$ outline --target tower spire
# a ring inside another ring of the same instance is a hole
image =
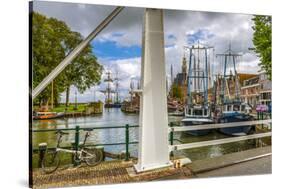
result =
[[[182,61],[182,73],[187,73],[187,63],[185,55],[184,54]]]
[[[172,86],[174,78],[173,73],[173,65],[171,63],[171,71],[170,69],[171,73],[170,72],[171,75],[171,86]]]

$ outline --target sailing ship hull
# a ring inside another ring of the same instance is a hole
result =
[[[252,130],[253,126],[239,126],[239,127],[221,128],[218,130],[222,133],[227,135],[236,136],[241,136],[249,134]],[[222,116],[219,120],[220,123],[233,122],[250,121],[254,119],[252,116],[246,114],[238,113],[236,114],[227,114]]]
[[[107,108],[121,108],[121,104],[105,104],[104,107]]]
[[[186,118],[182,120],[182,122],[184,126],[192,126],[208,124],[212,124],[213,122],[213,120],[204,118],[200,119],[197,118],[195,119],[190,118]],[[184,132],[190,134],[194,136],[203,136],[208,134],[213,130],[211,129],[203,129],[205,130],[200,130],[188,131]]]

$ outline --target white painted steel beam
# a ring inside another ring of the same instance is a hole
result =
[[[272,133],[270,132],[266,132],[268,133],[263,133],[250,135],[237,137],[234,137],[222,139],[208,141],[198,142],[184,144],[174,145],[169,145],[169,149],[170,151],[179,150],[196,148],[208,146],[215,145],[223,144],[228,143],[236,142],[250,139],[254,139],[266,137],[272,136]]]
[[[213,124],[208,124],[192,126],[188,126],[172,127],[169,128],[169,132],[174,131],[174,132],[187,131],[202,130],[209,129],[222,128],[233,127],[237,127],[249,125],[255,126],[261,124],[269,124],[273,121],[270,119],[266,120],[260,120],[252,121],[234,122],[225,123]]]
[[[172,164],[169,159],[168,136],[168,123],[167,106],[166,83],[164,44],[163,21],[163,10],[155,9],[145,9],[144,20],[142,46],[141,81],[141,92],[140,111],[139,126],[140,124],[139,133],[138,163],[134,167],[137,172],[141,172],[164,167],[173,165]]]
[[[117,8],[113,10],[111,14],[102,21],[93,32],[88,35],[76,48],[72,50],[58,66],[46,77],[43,80],[32,92],[32,99],[36,98],[36,96],[42,92],[48,85],[50,83],[64,70],[66,66],[70,64],[81,52],[89,43],[95,37],[115,18],[123,9],[125,7],[117,7]]]

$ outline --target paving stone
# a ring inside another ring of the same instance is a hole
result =
[[[128,161],[128,162],[117,160],[119,161],[111,161],[103,162],[95,167],[81,166],[77,168],[59,169],[55,172],[51,174],[44,174],[39,168],[33,172],[33,178],[34,184],[33,188],[39,188],[60,187],[71,186],[88,185],[111,184],[117,183],[140,182],[145,181],[158,180],[165,177],[175,175],[174,179],[181,178],[187,178],[191,177],[191,172],[188,168],[176,169],[173,168],[156,170],[130,176],[127,170],[133,167],[134,161]]]

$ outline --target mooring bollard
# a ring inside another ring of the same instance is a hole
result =
[[[129,161],[129,155],[130,157],[129,152],[129,124],[126,124],[125,129],[125,136],[126,150],[126,154],[125,161]]]
[[[38,150],[39,148],[39,156],[38,163],[38,167],[41,167],[42,161],[44,156],[47,149],[47,143],[40,143],[39,146]]]
[[[170,145],[173,145],[173,142],[174,138],[173,140],[174,136],[174,133],[171,129],[170,136]],[[171,121],[170,123],[170,127],[172,128],[173,127],[173,123]],[[171,151],[170,154],[172,156],[174,156],[173,151]]]

